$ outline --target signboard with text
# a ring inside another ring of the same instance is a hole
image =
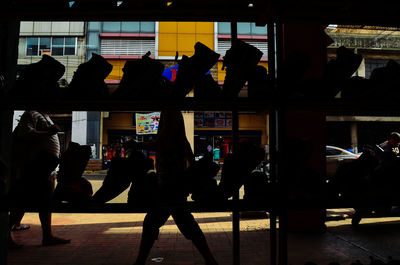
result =
[[[160,118],[160,112],[154,112],[152,113],[147,113],[143,114],[139,113],[136,113],[136,131],[137,135],[157,134],[158,127]]]

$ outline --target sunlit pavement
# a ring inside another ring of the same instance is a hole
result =
[[[139,245],[144,214],[53,214],[53,232],[58,236],[72,239],[71,244],[47,247],[41,247],[41,230],[37,213],[27,213],[22,222],[31,225],[31,229],[24,231],[13,232],[16,241],[24,245],[22,249],[9,251],[9,265],[27,264],[32,265],[46,264],[50,265],[65,264],[114,265],[133,264]],[[307,261],[312,261],[318,264],[327,264],[334,261],[348,265],[358,259],[365,264],[369,264],[371,256],[385,260],[389,257],[400,259],[400,218],[385,218],[363,219],[357,229],[351,227],[351,219],[344,220],[327,222],[328,230],[325,234],[290,234],[288,239],[289,253],[289,264],[303,264]],[[148,264],[174,264],[179,265],[204,264],[203,260],[192,244],[180,234],[171,218],[162,229],[159,239],[154,246],[148,260]],[[270,254],[269,219],[242,219],[240,224],[241,254],[241,264],[247,265],[262,264],[270,264]],[[232,264],[232,226],[230,213],[202,213],[194,214],[208,240],[211,250],[220,264]],[[330,215],[334,214],[346,217],[351,213],[351,209],[329,211]],[[126,193],[114,200],[114,202],[126,202]],[[95,191],[100,186],[101,182],[92,182]]]

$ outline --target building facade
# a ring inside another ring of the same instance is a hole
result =
[[[74,72],[80,64],[86,61],[86,26],[85,22],[78,22],[58,21],[50,22],[24,21],[20,23],[20,33],[18,51],[18,69],[23,69],[25,65],[37,62],[41,59],[44,54],[49,55],[53,57],[65,66],[65,72],[60,81],[60,86],[66,86],[72,79]],[[83,144],[87,144],[86,139],[86,122],[82,122],[82,118],[86,116],[85,113],[73,112],[69,113],[56,113],[52,114],[52,119],[63,129],[59,136],[62,148],[65,148],[70,140]],[[14,121],[13,126],[15,127],[23,111],[14,112]]]
[[[357,76],[369,79],[373,70],[377,68],[385,66],[390,59],[400,63],[400,28],[395,28],[368,26],[354,26],[332,25],[326,29],[327,34],[332,38],[333,42],[328,48],[328,58],[334,58],[338,47],[343,46],[354,50],[354,52],[362,55],[363,59],[359,68],[355,74]],[[378,144],[386,140],[391,131],[400,131],[400,118],[393,116],[327,116],[327,144],[355,150],[357,153],[365,145]]]
[[[149,51],[152,57],[163,63],[166,68],[175,66],[179,63],[175,60],[183,55],[190,56],[194,55],[194,46],[196,42],[201,42],[221,55],[220,60],[210,71],[214,79],[222,85],[226,73],[222,70],[222,58],[230,45],[230,23],[204,22],[144,22],[138,21],[134,22],[105,22],[89,22],[87,34],[87,53],[90,58],[92,52],[101,54],[114,68],[106,80],[112,94],[117,88],[123,74],[122,69],[127,60],[136,60]],[[214,148],[217,144],[224,144],[226,152],[230,150],[231,124],[230,113],[217,112],[213,113],[194,112],[184,112],[187,136],[195,152],[200,155],[209,144]],[[117,150],[126,137],[136,137],[135,112],[126,113],[111,112],[102,115],[102,144],[108,148],[104,150]],[[258,144],[267,145],[267,119],[265,114],[248,113],[240,116],[240,128],[243,138],[252,140]],[[267,68],[267,27],[256,27],[254,23],[238,23],[238,37],[260,49],[264,54],[260,64]],[[247,89],[242,89],[241,96],[247,96]]]
[[[222,69],[222,59],[231,43],[230,34],[230,22],[173,22],[139,21],[73,22],[32,22],[26,21],[21,23],[18,64],[21,69],[25,65],[39,61],[43,54],[51,55],[66,67],[66,71],[62,79],[61,85],[65,85],[70,82],[77,67],[82,63],[90,59],[93,53],[100,54],[113,66],[113,70],[105,80],[111,94],[117,89],[123,74],[122,70],[127,60],[139,60],[146,52],[151,52],[151,57],[158,60],[164,64],[166,68],[176,66],[182,55],[190,56],[194,55],[194,46],[196,42],[201,42],[221,55],[219,61],[210,71],[214,79],[221,85],[224,81],[225,73]],[[92,145],[93,159],[103,159],[103,147],[119,144],[127,137],[135,137],[140,140],[144,138],[136,136],[135,112],[78,112],[74,111],[68,114],[53,114],[56,123],[62,124],[66,134],[62,137],[66,144],[70,140],[78,143]],[[224,151],[229,152],[230,148],[231,122],[230,113],[220,112],[210,113],[196,112],[184,112],[187,136],[196,153],[202,153],[206,146],[211,145],[224,144]],[[247,113],[240,115],[240,123],[241,137],[263,145],[267,145],[267,118],[265,113]],[[254,23],[240,22],[238,26],[238,37],[258,48],[264,53],[260,63],[267,68],[267,27],[256,27]],[[241,90],[240,96],[247,96],[247,88]],[[15,125],[21,112],[15,115]]]

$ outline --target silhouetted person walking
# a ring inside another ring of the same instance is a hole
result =
[[[154,143],[144,143],[142,148],[156,151],[156,167],[159,183],[159,192],[158,196],[163,203],[176,202],[185,202],[187,197],[186,193],[183,186],[183,175],[184,171],[192,162],[194,158],[190,145],[186,137],[183,117],[180,111],[170,110],[172,111],[162,111],[161,114],[158,132],[157,139]],[[152,247],[159,234],[159,229],[163,226],[171,215],[179,229],[186,238],[191,240],[203,257],[207,265],[216,265],[217,263],[210,251],[206,239],[199,226],[190,212],[184,209],[161,209],[154,206],[147,214],[144,220],[142,237],[138,256],[134,265],[144,265]]]
[[[11,200],[13,204],[19,207],[31,206],[35,207],[39,207],[39,214],[42,230],[42,246],[68,243],[71,241],[66,239],[55,237],[52,232],[51,225],[51,212],[49,212],[49,208],[54,188],[54,180],[51,175],[56,168],[59,162],[60,150],[60,145],[57,133],[60,129],[55,125],[46,112],[30,111],[25,111],[13,135],[13,174],[15,178],[15,182],[10,193]],[[10,230],[14,225],[19,224],[24,215],[24,210],[19,210],[10,212]],[[15,245],[11,237],[10,238],[11,245]]]

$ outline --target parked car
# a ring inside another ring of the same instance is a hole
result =
[[[328,178],[334,174],[340,164],[351,161],[358,158],[361,155],[353,153],[341,148],[333,146],[326,146],[326,156],[327,176]]]

